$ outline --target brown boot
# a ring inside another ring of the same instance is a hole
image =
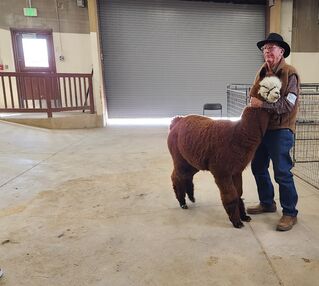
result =
[[[276,231],[287,231],[291,229],[292,229],[293,225],[295,225],[297,222],[297,217],[287,216],[288,215],[283,215],[279,221],[277,225]]]
[[[276,212],[277,208],[275,203],[274,203],[270,206],[264,206],[260,204],[256,206],[250,207],[247,208],[247,213],[250,214],[254,214],[269,213]]]

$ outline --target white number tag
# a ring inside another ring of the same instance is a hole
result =
[[[295,105],[295,104],[297,97],[294,93],[290,93],[287,95],[287,99],[291,104]]]

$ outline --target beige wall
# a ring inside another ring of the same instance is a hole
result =
[[[100,57],[100,53],[96,52],[97,53],[92,53],[92,65],[94,70],[93,81],[93,89],[95,96],[96,110],[98,115],[99,114],[104,115],[103,121],[103,125],[107,124],[106,123],[107,117],[106,100],[104,95],[103,82],[102,70]],[[92,50],[97,51],[99,51],[98,41],[98,37],[96,32],[91,32],[91,46]]]
[[[284,38],[287,43],[292,47],[292,40],[293,18],[293,0],[277,0],[275,6],[270,8],[270,32],[279,32]],[[290,56],[285,60],[294,66],[298,71],[300,75],[302,83],[319,83],[319,53],[313,52],[308,52],[304,53],[298,52],[294,52],[292,49]]]
[[[53,35],[57,72],[76,73],[91,73],[92,67],[91,39],[90,34],[59,33],[54,33]],[[59,58],[60,56],[64,56],[64,60],[62,62]]]
[[[315,52],[292,52],[291,57],[291,63],[296,67],[299,72],[301,79],[301,83],[319,83],[319,51]],[[289,25],[289,31],[292,35],[292,30],[293,8],[293,0],[285,0],[287,7],[287,11],[289,11],[290,17],[291,21],[291,25]],[[313,35],[310,34],[309,37],[317,37],[315,30]],[[309,1],[304,4],[309,6]]]
[[[303,83],[319,83],[319,53],[313,52],[304,52],[306,53],[292,51],[287,61],[292,64],[298,71],[300,75],[301,81]],[[281,0],[281,32],[287,42],[292,46],[292,40],[293,18],[293,0]]]
[[[267,30],[269,29],[269,32],[273,32],[280,33],[281,23],[281,0],[276,0],[274,5],[269,8],[269,26]]]
[[[319,53],[301,53],[297,52],[299,53],[292,53],[291,57],[292,59],[292,63],[296,69],[297,69],[300,75],[301,81],[303,83],[319,83]]]
[[[101,124],[106,125],[107,123],[107,106],[106,97],[104,93],[104,81],[103,77],[101,56],[102,52],[100,48],[101,47],[100,42],[98,24],[98,20],[97,5],[96,0],[88,0],[88,7],[90,27],[91,48],[92,52],[92,64],[94,72],[93,79],[93,88],[95,96],[96,108],[97,114],[101,116],[102,120]]]
[[[281,19],[280,24],[280,29],[279,31],[287,43],[291,46],[292,40],[292,26],[293,0],[282,0],[281,3],[281,11],[280,15]],[[286,62],[291,64],[291,56],[289,56],[286,60]]]
[[[10,31],[6,30],[0,28],[0,63],[1,63],[8,66],[8,69],[4,70],[12,72],[15,71],[14,60],[12,48],[11,37]]]

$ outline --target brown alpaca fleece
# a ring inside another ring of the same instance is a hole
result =
[[[221,198],[225,209],[234,227],[239,228],[243,226],[242,221],[248,221],[251,219],[246,214],[244,205],[241,198],[242,194],[242,172],[251,160],[266,131],[269,121],[270,115],[266,110],[259,108],[246,107],[239,121],[235,122],[228,120],[214,120],[207,117],[196,115],[190,115],[183,117],[177,117],[172,120],[168,137],[168,147],[174,163],[174,169],[171,177],[176,197],[182,208],[187,208],[185,197],[186,193],[192,202],[195,202],[194,196],[193,177],[199,170],[207,170],[212,173],[220,190]]]

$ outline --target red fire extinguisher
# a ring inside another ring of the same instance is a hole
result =
[[[3,71],[4,70],[4,66],[1,62],[0,64],[0,71]]]

